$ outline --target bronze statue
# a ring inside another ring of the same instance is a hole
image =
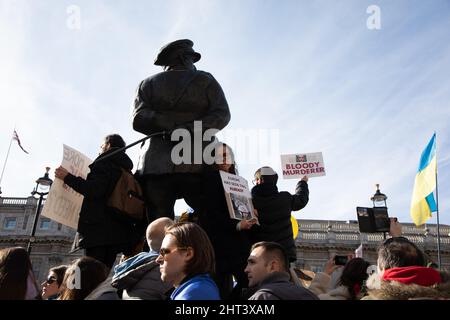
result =
[[[198,141],[198,123],[201,127],[200,137],[208,129],[222,130],[230,121],[230,113],[226,99],[221,86],[210,73],[197,70],[193,64],[200,60],[201,55],[193,50],[193,41],[185,39],[172,42],[163,47],[155,60],[155,64],[163,67],[164,71],[154,75],[142,81],[137,90],[132,117],[134,130],[148,135],[164,130],[165,135],[153,137],[145,142],[142,147],[137,172],[141,179],[148,207],[148,217],[150,222],[159,217],[165,216],[174,219],[173,209],[176,199],[184,198],[188,205],[196,211],[201,211],[200,191],[201,187],[201,173],[205,163],[203,157],[198,153],[203,151],[208,141]],[[183,129],[190,134],[189,138],[184,137],[186,146],[190,146],[190,150],[183,149],[180,156],[198,161],[183,161],[181,164],[172,151],[179,142],[175,139],[180,137],[172,134],[177,129]],[[201,143],[201,148],[193,149],[196,144]],[[210,142],[215,138],[210,136]]]

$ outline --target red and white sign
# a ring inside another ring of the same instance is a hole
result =
[[[304,176],[312,177],[325,176],[325,168],[323,160],[323,156],[321,152],[315,153],[299,154],[285,155],[281,155],[281,159],[283,178],[286,179],[300,179]]]

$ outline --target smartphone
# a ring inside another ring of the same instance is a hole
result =
[[[343,255],[336,255],[334,259],[335,263],[335,265],[340,265],[345,266],[348,261],[348,257]]]
[[[390,220],[388,215],[387,208],[383,207],[365,208],[367,207],[357,207],[357,216],[359,225],[359,229],[361,233],[366,233],[389,232],[390,230]]]

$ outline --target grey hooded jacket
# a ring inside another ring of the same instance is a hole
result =
[[[112,280],[112,286],[122,291],[122,300],[165,300],[166,296],[165,293],[173,287],[166,283],[162,282],[159,267],[155,260],[157,256],[153,255],[149,255],[149,259],[144,259],[138,264],[131,265],[128,269],[121,273],[114,276]]]

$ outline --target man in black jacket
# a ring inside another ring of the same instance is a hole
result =
[[[55,177],[63,180],[65,184],[84,196],[79,218],[76,237],[74,245],[75,249],[86,249],[86,255],[94,258],[104,263],[107,267],[111,268],[115,262],[117,254],[121,252],[128,254],[136,244],[144,236],[145,224],[136,222],[129,222],[126,218],[122,218],[111,208],[107,206],[108,199],[115,187],[122,173],[121,168],[131,172],[133,165],[132,161],[123,151],[102,160],[103,157],[126,145],[120,135],[114,134],[106,137],[101,147],[100,154],[90,166],[90,172],[85,179],[72,175],[65,168],[60,167],[55,170]]]
[[[279,244],[275,242],[258,242],[252,246],[247,266],[245,270],[249,280],[250,291],[255,291],[248,300],[318,300],[317,296],[307,289],[296,285],[290,281],[290,276],[288,270],[289,264],[285,249]]]
[[[207,141],[203,141],[203,133],[209,129],[222,130],[230,120],[230,113],[225,96],[220,85],[210,73],[196,70],[194,63],[200,60],[201,55],[193,50],[193,41],[186,39],[172,42],[162,48],[154,64],[164,67],[164,71],[154,75],[142,81],[137,90],[132,116],[134,130],[147,135],[162,132],[167,134],[153,137],[142,146],[137,172],[140,175],[148,207],[148,217],[150,222],[157,218],[165,216],[174,219],[173,207],[177,199],[184,198],[188,205],[196,212],[201,212],[200,196],[201,180],[200,174],[203,166],[203,152],[207,144],[214,139],[214,135],[207,137]],[[186,147],[181,152],[175,151],[180,137],[181,130],[177,130],[177,135],[170,135],[175,129],[183,129],[187,136],[181,136]]]
[[[299,210],[305,207],[309,199],[308,180],[307,176],[303,177],[298,183],[296,187],[296,191],[294,195],[284,191],[279,192],[276,185],[278,178],[277,173],[271,168],[266,166],[259,169],[255,172],[255,182],[256,186],[251,189],[254,208],[258,211],[259,228],[257,225],[253,228],[254,236],[253,242],[264,241],[272,241],[281,244],[286,250],[290,262],[296,262],[296,250],[291,223],[291,212]]]

